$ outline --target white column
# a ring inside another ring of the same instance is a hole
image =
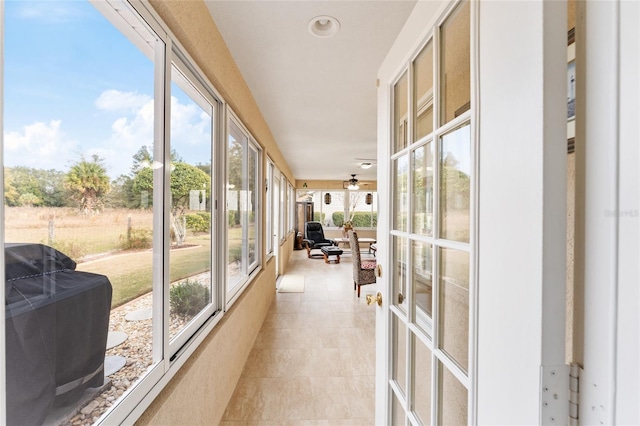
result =
[[[640,424],[640,412],[638,407],[640,374],[638,366],[640,332],[638,306],[640,220],[638,127],[639,97],[638,73],[640,9],[637,2],[608,1],[604,2],[579,2],[576,42],[576,64],[578,87],[577,99],[576,158],[577,183],[576,202],[576,236],[581,235],[582,252],[576,252],[576,277],[584,289],[584,340],[581,363],[584,369],[580,383],[580,420],[588,424]]]
[[[566,77],[567,21],[566,2],[480,2],[479,21],[479,126],[480,138],[478,288],[478,424],[536,424],[549,422],[540,417],[540,367],[564,363],[566,186]]]

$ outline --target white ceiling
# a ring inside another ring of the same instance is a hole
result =
[[[296,179],[347,180],[353,172],[361,180],[376,180],[377,171],[375,164],[377,135],[376,112],[377,97],[376,78],[379,67],[415,4],[415,0],[388,0],[366,1],[349,0],[331,1],[299,0],[295,1],[205,1],[212,15]],[[318,15],[328,15],[337,18],[341,26],[340,33],[330,38],[316,38],[307,31],[308,22]],[[373,159],[374,167],[364,170],[357,166],[364,161],[358,159]]]

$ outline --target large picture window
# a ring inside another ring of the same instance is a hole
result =
[[[259,260],[258,239],[259,232],[257,218],[259,213],[257,201],[260,195],[258,190],[259,162],[260,153],[256,144],[252,142],[248,133],[231,113],[228,125],[227,170],[227,296],[230,301],[248,280],[250,274],[256,269]]]
[[[221,144],[221,100],[192,62],[141,5],[115,0],[108,2],[8,2],[3,4],[4,45],[0,46],[3,61],[1,143],[4,178],[4,201],[0,213],[4,231],[5,263],[5,349],[0,358],[7,368],[6,381],[1,384],[7,407],[0,424],[49,424],[66,415],[72,422],[122,424],[154,386],[162,386],[162,378],[173,374],[195,348],[194,337],[205,325],[212,328],[221,315],[223,287],[216,272],[221,266],[214,242],[224,221],[215,206],[224,166],[214,148]],[[242,272],[254,270],[261,260],[259,235],[258,184],[260,177],[260,152],[256,144],[244,139],[238,212],[241,228]]]
[[[7,394],[7,424],[42,424],[51,416],[53,407],[74,404],[88,387],[100,389],[106,381],[125,383],[123,391],[133,389],[164,356],[154,341],[161,342],[161,329],[155,329],[151,314],[153,305],[161,302],[162,282],[158,282],[163,236],[161,221],[163,192],[161,173],[163,142],[153,134],[157,124],[155,80],[156,74],[155,50],[164,48],[158,37],[124,2],[118,2],[119,11],[108,10],[108,20],[88,2],[39,3],[37,7],[28,2],[5,2],[4,89],[3,145],[5,188],[3,224],[5,233],[6,338]],[[130,31],[125,36],[108,21],[136,23],[137,32]],[[93,394],[93,398],[121,400],[108,386]],[[104,404],[89,413],[98,418],[110,408]],[[40,265],[30,271],[23,269],[27,264]]]
[[[345,222],[350,221],[355,228],[377,228],[377,211],[378,207],[377,192],[373,191],[321,190],[298,190],[297,195],[297,201],[312,202],[314,207],[313,212],[313,220],[321,222],[325,228],[338,228],[343,227]]]
[[[189,325],[199,326],[215,310],[214,297],[216,293],[212,277],[212,219],[211,215],[212,163],[212,151],[214,130],[215,105],[184,63],[176,53],[172,68],[170,146],[170,216],[169,220],[171,239],[169,255],[169,283],[170,317],[169,336],[177,351],[190,336]]]

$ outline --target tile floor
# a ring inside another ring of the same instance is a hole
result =
[[[308,259],[305,251],[294,251],[286,274],[301,274],[305,276],[305,291],[301,293],[277,293],[220,425],[225,426],[254,425],[269,426],[273,425],[308,426],[333,425],[374,425],[375,308],[366,305],[365,296],[376,292],[375,284],[361,287],[361,298],[357,298],[353,289],[351,255],[344,253],[339,264],[326,264],[322,258]],[[362,257],[373,257],[364,251]]]

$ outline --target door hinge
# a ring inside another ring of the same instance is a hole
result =
[[[569,417],[569,365],[556,365],[554,366],[541,366],[541,377],[540,418],[540,425],[566,425]]]
[[[545,425],[561,425],[578,426],[579,383],[580,367],[576,364],[570,365],[541,366],[540,424]]]
[[[569,426],[578,426],[579,412],[579,381],[581,368],[578,364],[574,363],[570,365],[569,409]]]

